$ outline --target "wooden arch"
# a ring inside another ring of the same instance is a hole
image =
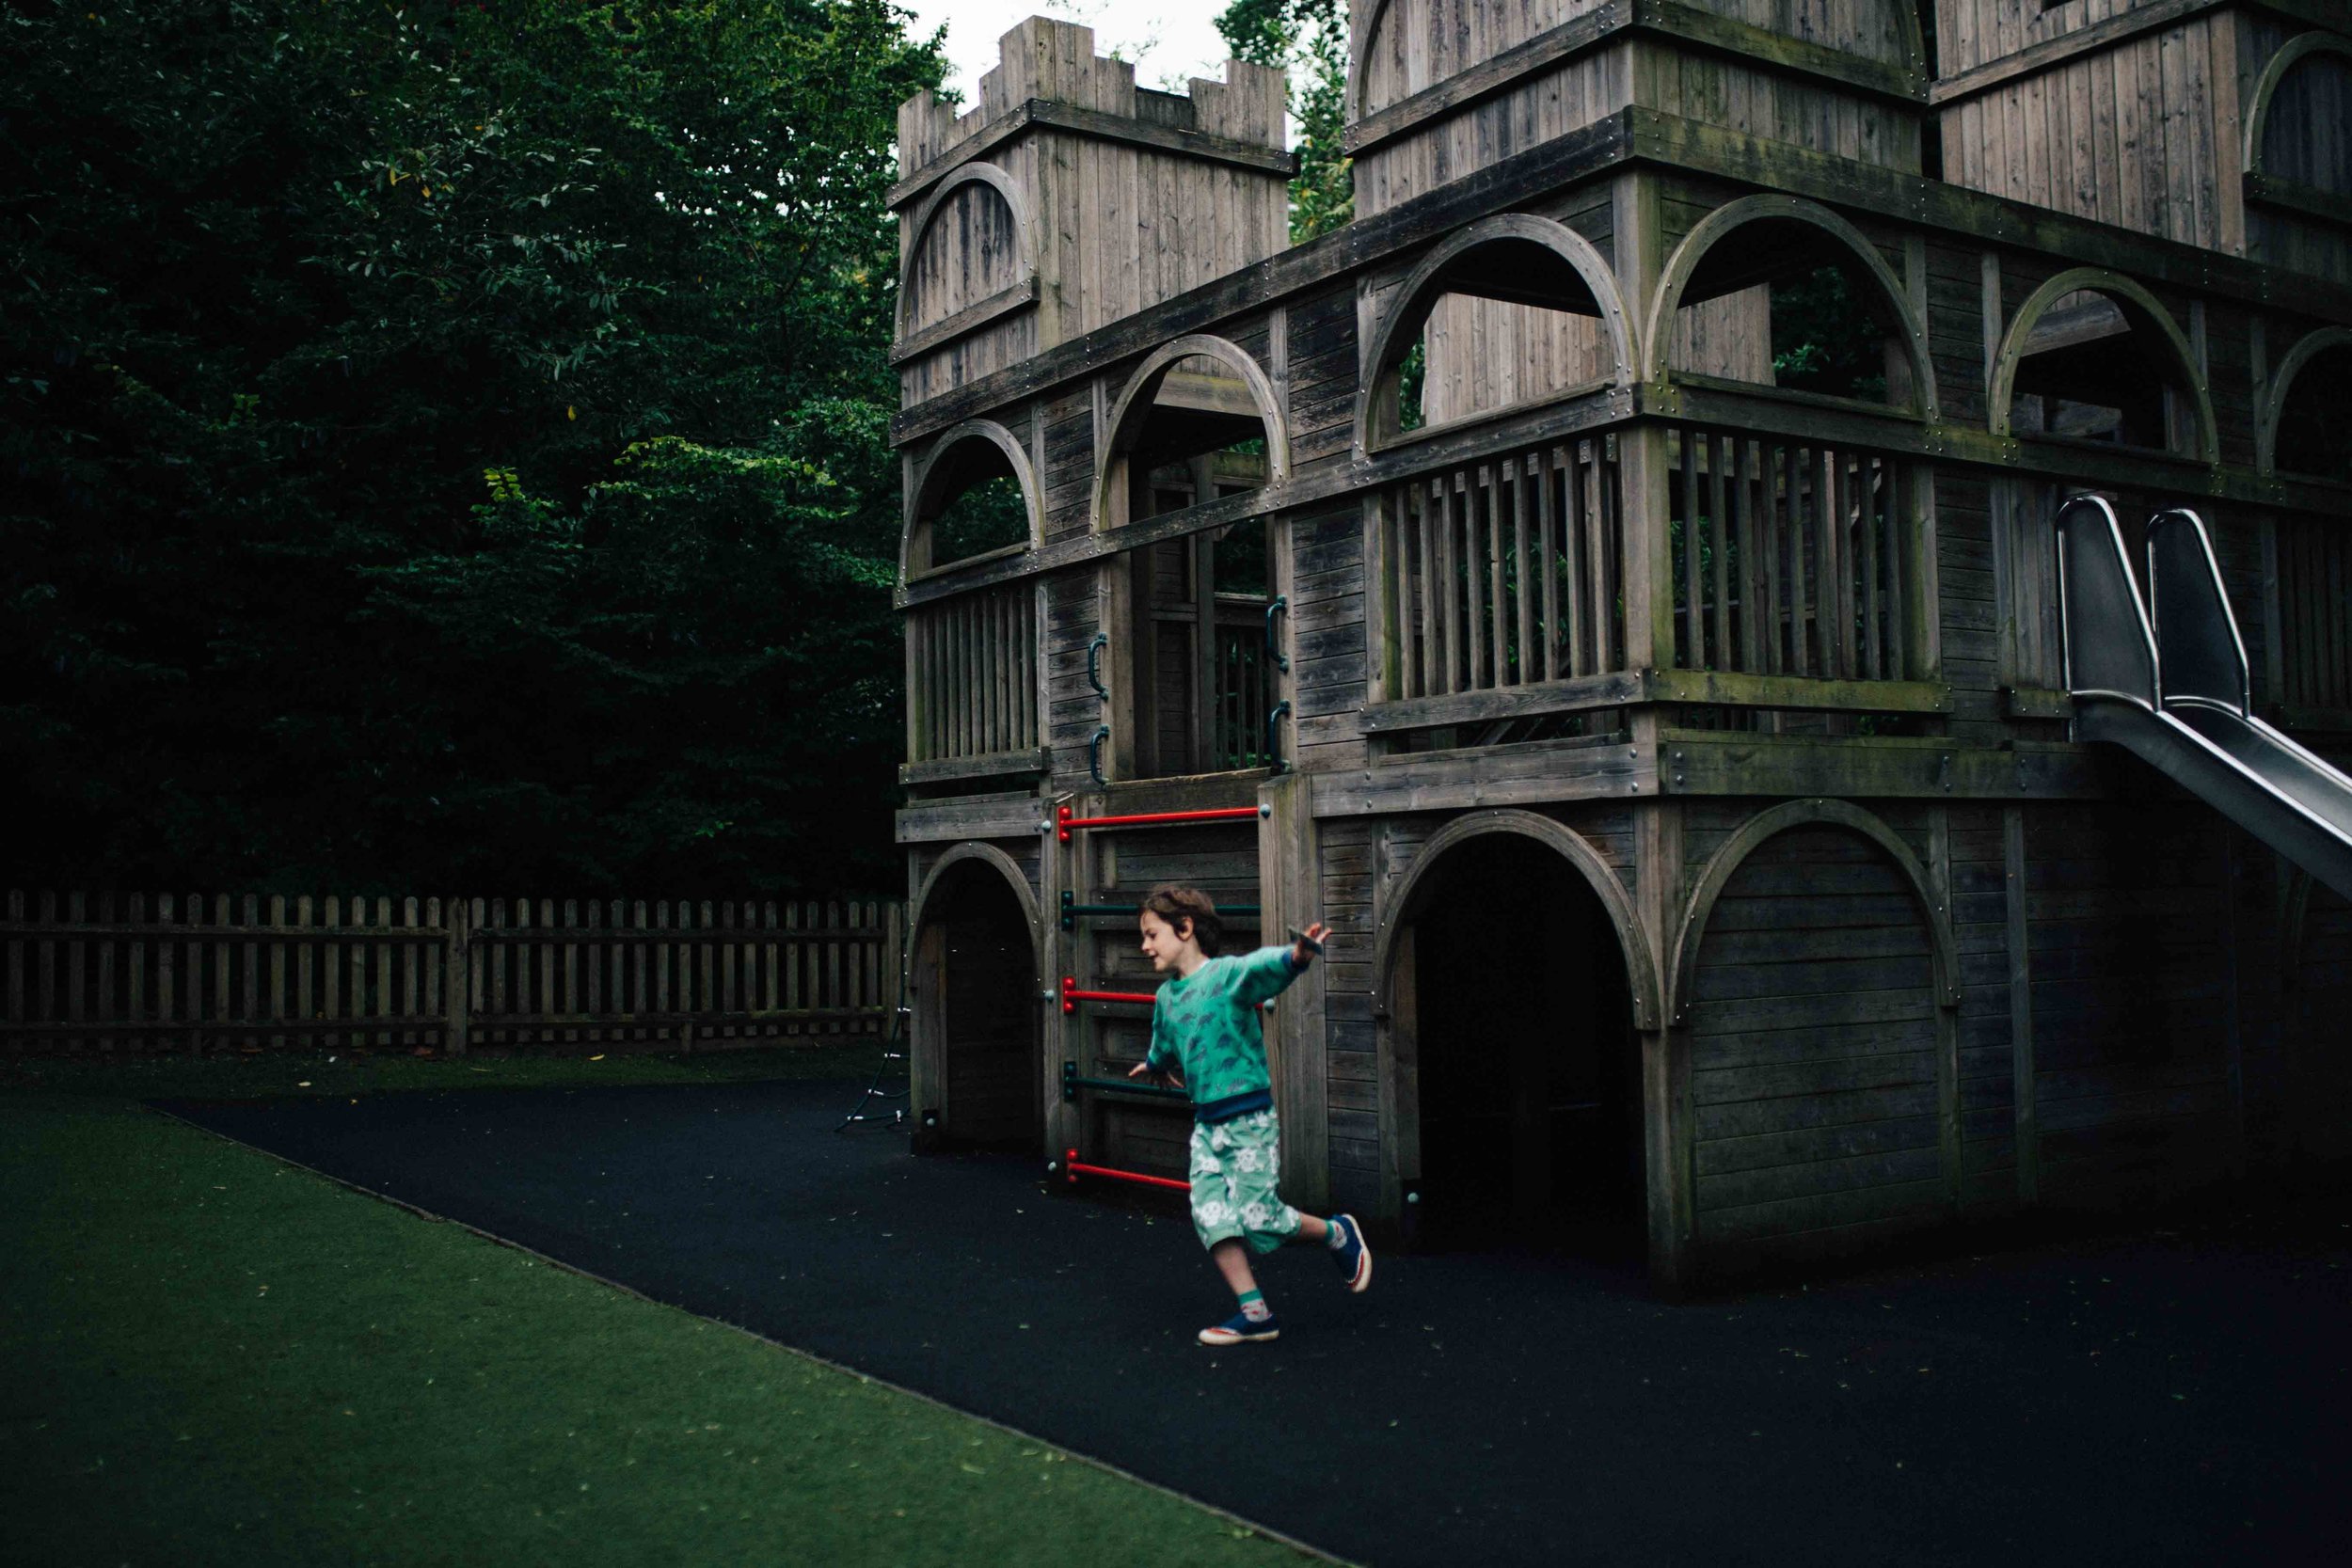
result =
[[[1095,475],[1091,525],[1098,532],[1104,525],[1109,485],[1132,440],[1136,422],[1147,415],[1161,381],[1174,365],[1187,357],[1205,356],[1218,360],[1237,373],[1257,406],[1265,434],[1268,487],[1282,483],[1289,476],[1289,437],[1279,399],[1269,378],[1250,356],[1226,338],[1196,333],[1173,341],[1153,351],[1132,373],[1115,402],[1104,428],[1108,432]]]
[[[1869,240],[1844,218],[1815,202],[1787,195],[1760,194],[1736,199],[1708,213],[1683,239],[1664,265],[1651,309],[1645,338],[1645,380],[1661,385],[1671,377],[1666,362],[1676,315],[1688,284],[1707,254],[1737,230],[1760,221],[1795,221],[1816,228],[1851,255],[1876,289],[1911,362],[1912,413],[1930,424],[1940,419],[1935,379],[1925,327],[1910,305],[1903,285]]]
[[[958,424],[938,436],[916,460],[904,491],[899,578],[902,584],[908,579],[914,534],[921,515],[932,469],[953,448],[973,440],[982,440],[1002,451],[1023,493],[1028,526],[1028,544],[1022,548],[1035,548],[1041,539],[1041,502],[1034,469],[1022,444],[1004,425],[989,420],[973,420]]]
[[[1036,269],[1034,239],[1025,198],[1010,174],[996,165],[977,161],[964,164],[943,178],[916,210],[903,267],[897,310],[898,333],[902,337],[914,324],[908,319],[914,269],[919,264],[928,233],[952,194],[968,183],[987,184],[1006,204],[1012,218],[1016,243],[1016,263],[1021,278],[1034,277]]]
[[[1642,1030],[1657,1030],[1663,1015],[1657,965],[1630,897],[1610,865],[1585,838],[1551,818],[1518,808],[1481,810],[1447,822],[1422,847],[1375,932],[1373,974],[1381,996],[1392,992],[1390,974],[1398,935],[1424,893],[1431,867],[1442,862],[1445,851],[1466,840],[1491,833],[1513,833],[1536,840],[1561,855],[1592,887],[1618,935],[1631,991],[1634,1026]]]
[[[1369,451],[1372,415],[1383,381],[1405,349],[1397,340],[1418,325],[1435,301],[1425,298],[1443,270],[1465,253],[1498,241],[1518,240],[1537,244],[1558,254],[1578,274],[1608,331],[1615,352],[1618,385],[1630,386],[1639,356],[1632,326],[1612,269],[1590,242],[1565,224],[1531,214],[1506,212],[1470,225],[1429,253],[1407,278],[1369,342],[1357,400],[1354,437],[1358,452]]]
[[[1676,1024],[1687,1023],[1702,938],[1717,899],[1745,859],[1767,840],[1791,829],[1818,823],[1841,827],[1866,837],[1886,853],[1901,874],[1929,929],[1937,1004],[1944,1008],[1956,1008],[1961,1002],[1960,971],[1956,943],[1946,911],[1931,893],[1926,872],[1906,844],[1880,817],[1850,802],[1824,798],[1787,802],[1757,814],[1723,844],[1708,863],[1694,888],[1677,940],[1672,974],[1671,1018]]]
[[[2184,386],[2193,396],[2198,426],[2199,454],[2207,465],[2219,462],[2216,418],[2210,394],[2189,341],[2167,310],[2142,285],[2117,273],[2099,268],[2080,267],[2064,270],[2045,281],[2023,303],[2010,324],[1997,354],[1989,397],[1989,422],[1992,435],[2009,436],[2015,379],[2029,335],[2042,315],[2058,300],[2078,291],[2099,292],[2127,302],[2155,325]]]
[[[955,866],[967,862],[978,862],[997,871],[1010,886],[1020,905],[1032,940],[1033,959],[1039,966],[1038,973],[1042,975],[1044,929],[1039,903],[1024,871],[1009,855],[993,845],[979,842],[964,842],[947,850],[928,873],[911,905],[907,928],[910,952],[930,911],[931,900],[944,876]]]
[[[2296,377],[2311,358],[2331,347],[2352,346],[2352,329],[2339,326],[2317,329],[2297,341],[2280,359],[2257,415],[2256,438],[2258,469],[2266,475],[2278,472],[2276,446],[2278,428]]]
[[[2352,64],[2352,41],[2327,31],[2311,31],[2290,40],[2269,59],[2251,91],[2251,111],[2247,115],[2242,164],[2245,174],[2264,173],[2262,163],[2263,147],[2274,97],[2285,78],[2296,67],[2315,55],[2336,55]]]

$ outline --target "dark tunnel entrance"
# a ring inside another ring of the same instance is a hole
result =
[[[1417,1140],[1406,1132],[1404,1166],[1417,1244],[1433,1250],[1494,1247],[1568,1251],[1615,1259],[1640,1257],[1645,1235],[1639,1057],[1627,972],[1617,932],[1591,885],[1565,859],[1528,837],[1497,832],[1446,850],[1398,955],[1398,980],[1409,979],[1411,1061],[1400,1051],[1400,1104],[1417,1107]]]
[[[1042,1145],[1042,1084],[1037,1030],[1039,981],[1028,916],[1003,875],[983,862],[970,860],[948,868],[930,896],[915,951],[916,1006],[937,1022],[944,1096],[940,1138],[956,1146],[1035,1149]]]

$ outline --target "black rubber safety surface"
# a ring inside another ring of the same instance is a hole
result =
[[[1112,1464],[1347,1558],[1376,1564],[2293,1561],[2332,1559],[2352,1534],[2343,1463],[2352,1424],[2352,1212],[2305,1204],[2284,1219],[2219,1207],[2144,1229],[1924,1262],[1677,1306],[1652,1299],[1633,1273],[1541,1257],[1379,1255],[1372,1291],[1350,1297],[1318,1250],[1288,1248],[1260,1270],[1285,1330],[1279,1343],[1208,1352],[1192,1336],[1232,1310],[1173,1195],[1110,1205],[1047,1193],[1035,1162],[998,1156],[913,1157],[894,1132],[831,1132],[857,1086],[806,1083],[170,1104],[174,1114],[403,1201],[462,1221],[695,1312],[747,1327]]]

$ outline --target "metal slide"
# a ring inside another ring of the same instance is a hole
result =
[[[2149,523],[2144,602],[2114,511],[2101,497],[2078,495],[2063,506],[2057,520],[2067,681],[2075,705],[2075,737],[2121,744],[2347,898],[2352,898],[2352,779],[2251,713],[2248,659],[2202,521],[2186,508],[2163,512]]]

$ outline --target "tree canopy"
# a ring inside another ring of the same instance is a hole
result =
[[[538,0],[393,9],[336,0],[35,0],[8,18],[14,66],[0,82],[0,146],[19,173],[0,206],[0,436],[12,481],[0,509],[0,804],[17,830],[19,884],[529,888],[689,893],[890,886],[891,768],[898,754],[900,652],[889,598],[898,536],[897,474],[883,433],[897,395],[886,361],[897,252],[884,198],[898,102],[941,79],[940,54],[882,0],[728,0],[631,6]]]

